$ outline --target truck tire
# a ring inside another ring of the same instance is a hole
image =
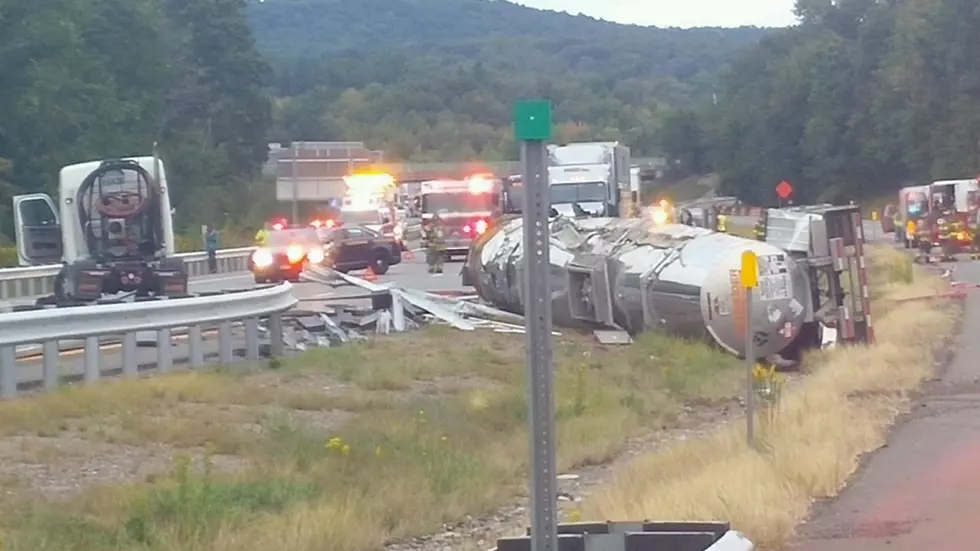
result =
[[[376,275],[385,275],[389,270],[391,260],[390,253],[382,248],[375,251],[375,258],[371,267]]]

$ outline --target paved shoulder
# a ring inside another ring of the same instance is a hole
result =
[[[817,510],[813,519],[801,528],[800,542],[788,549],[795,551],[918,551],[928,549],[939,551],[977,551],[980,546],[974,527],[980,519],[980,360],[980,342],[975,333],[980,324],[980,295],[968,297],[959,350],[953,363],[909,421],[893,431],[886,447],[874,454],[864,470],[855,477],[837,500]],[[960,280],[980,283],[980,264],[961,262],[956,273]]]

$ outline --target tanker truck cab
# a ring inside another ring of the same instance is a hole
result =
[[[156,156],[87,162],[63,167],[59,175],[59,196],[57,202],[46,194],[39,193],[16,196],[13,201],[18,254],[21,266],[63,263],[54,283],[54,299],[60,304],[89,302],[121,292],[144,296],[183,296],[187,294],[187,273],[182,259],[175,257],[172,212],[163,163]]]

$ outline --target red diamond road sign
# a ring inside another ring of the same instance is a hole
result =
[[[791,196],[793,192],[793,188],[791,184],[784,180],[779,183],[776,187],[775,190],[777,194],[780,198],[785,200]]]

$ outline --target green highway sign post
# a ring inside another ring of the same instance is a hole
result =
[[[754,251],[743,251],[741,258],[741,266],[740,275],[741,283],[745,293],[745,337],[746,385],[746,433],[749,446],[754,446],[755,385],[754,374],[756,360],[755,356],[752,323],[753,316],[752,309],[753,290],[758,286],[758,257]]]
[[[514,110],[514,136],[521,141],[522,178],[525,196],[523,218],[525,325],[527,337],[527,362],[529,406],[531,509],[531,551],[558,551],[556,464],[553,376],[552,319],[550,264],[550,203],[547,142],[552,137],[551,104],[546,100],[525,100],[516,102]]]

